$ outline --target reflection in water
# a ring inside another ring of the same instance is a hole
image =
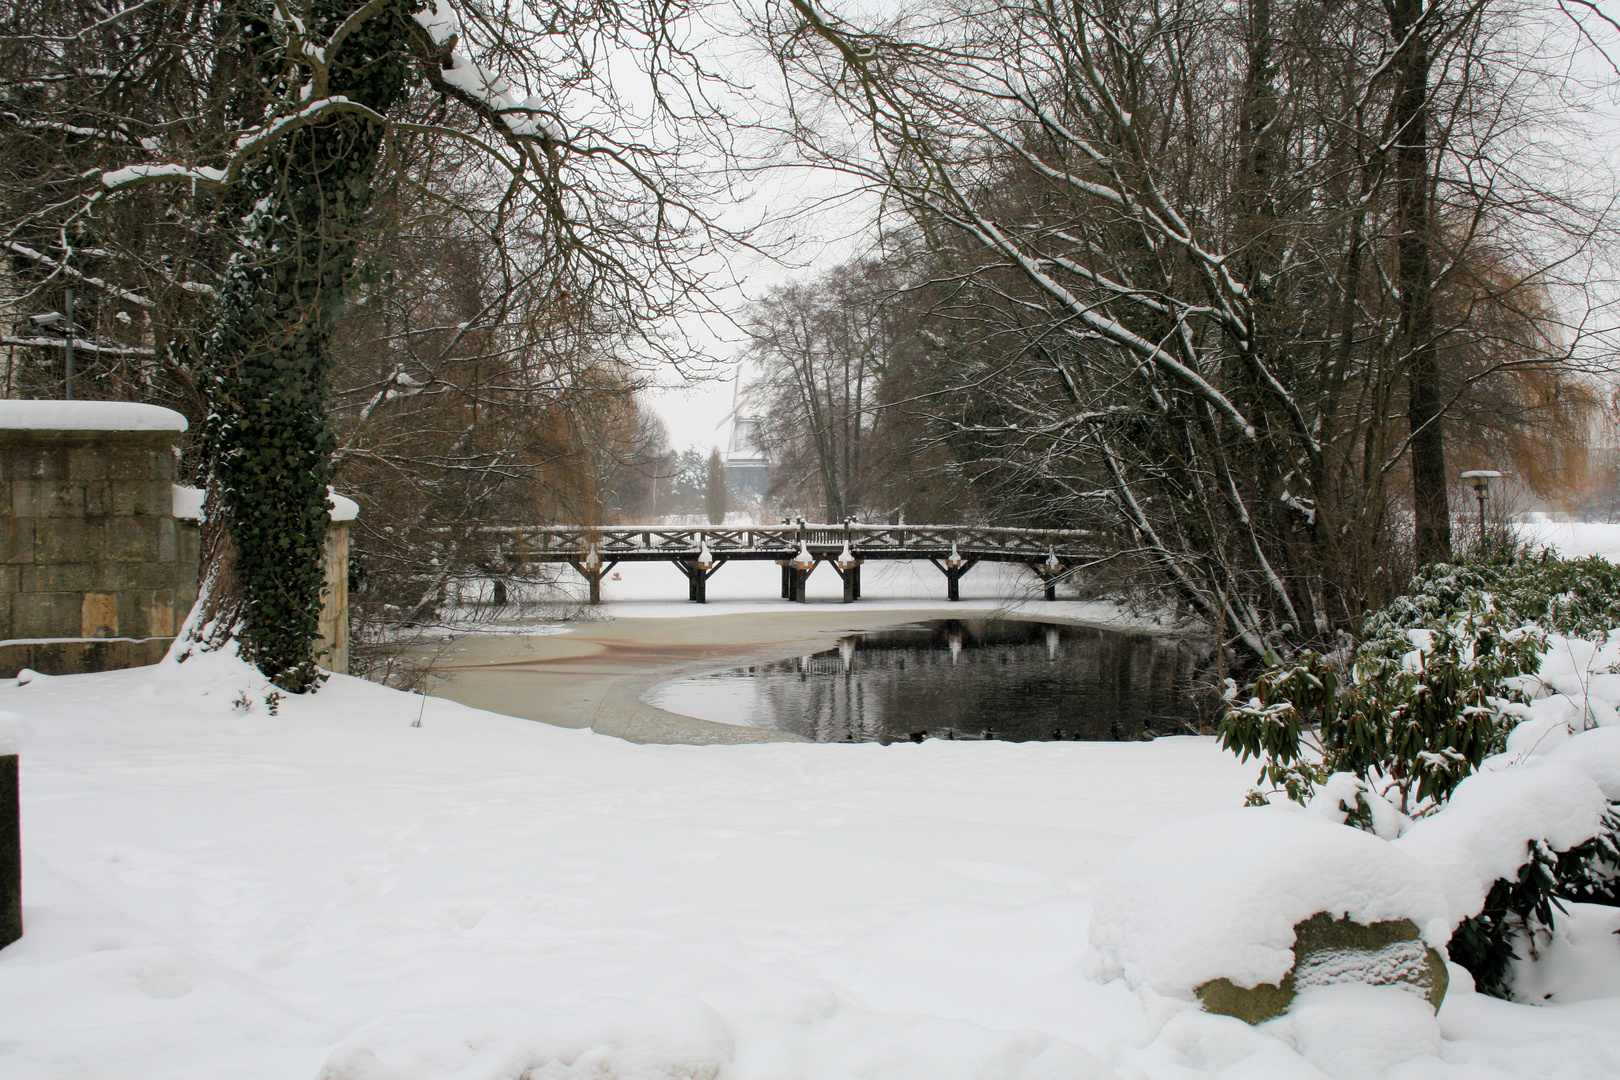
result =
[[[1161,734],[1194,730],[1198,721],[1191,691],[1194,670],[1206,650],[1176,638],[1018,620],[944,620],[912,624],[842,637],[835,649],[792,659],[683,679],[662,686],[650,700],[661,708],[706,719],[789,731],[821,741],[889,741],[921,737],[1011,740],[1130,739],[1150,730]]]

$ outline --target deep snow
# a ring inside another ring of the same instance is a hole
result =
[[[0,954],[0,1076],[22,1078],[433,1078],[959,1078],[1202,1077],[1321,1077],[1294,1046],[1320,1060],[1399,1061],[1390,1077],[1620,1076],[1620,999],[1532,1008],[1453,991],[1433,1038],[1410,1025],[1348,1038],[1330,1034],[1344,1013],[1320,1010],[1272,1033],[1085,976],[1086,931],[1100,873],[1126,840],[1184,815],[1235,806],[1253,774],[1203,738],[1143,743],[647,746],[524,722],[338,677],[314,699],[284,699],[273,717],[239,665],[215,656],[178,666],[33,681],[0,693],[22,730],[27,935]]]
[[[1620,957],[1610,913],[1583,908],[1547,949],[1542,1008],[1474,995],[1459,968],[1437,1021],[1414,995],[1380,988],[1316,987],[1290,1015],[1257,1029],[1115,979],[1087,945],[1094,909],[1122,900],[1100,888],[1130,841],[1195,814],[1210,828],[1241,803],[1255,773],[1203,737],[1117,743],[635,745],[337,678],[313,698],[283,698],[272,716],[264,686],[237,662],[216,655],[173,666],[0,685],[0,738],[22,746],[26,937],[0,952],[0,1080],[286,1080],[1059,1080],[1202,1080],[1620,1078]],[[1584,765],[1606,753],[1607,735],[1541,740],[1532,752]],[[783,602],[751,592],[767,575],[735,574],[733,610]],[[1200,885],[1165,875],[1182,909],[1197,912]],[[913,597],[885,607],[942,607],[922,574]]]

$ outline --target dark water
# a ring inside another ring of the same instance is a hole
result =
[[[972,619],[923,622],[845,636],[836,648],[808,656],[679,680],[660,689],[651,700],[665,709],[705,718],[789,731],[820,741],[889,741],[924,738],[1031,740],[1106,740],[1197,731],[1198,717],[1191,691],[1196,669],[1208,650],[1175,638],[1029,621]]]

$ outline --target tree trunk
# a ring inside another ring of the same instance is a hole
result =
[[[1436,320],[1432,276],[1433,231],[1430,201],[1429,125],[1430,59],[1426,26],[1420,25],[1427,9],[1424,0],[1389,0],[1387,7],[1397,51],[1392,65],[1397,79],[1394,103],[1396,181],[1398,188],[1399,237],[1397,273],[1401,313],[1399,337],[1407,363],[1408,406],[1415,523],[1415,554],[1420,564],[1445,561],[1452,555],[1438,350],[1435,338]]]
[[[332,335],[356,281],[358,253],[368,223],[383,126],[366,117],[345,114],[291,130],[243,172],[243,195],[251,208],[241,217],[236,252],[219,294],[219,322],[209,345],[210,522],[220,535],[208,548],[204,571],[210,589],[187,636],[206,649],[209,636],[236,636],[246,658],[281,689],[300,693],[317,688],[324,677],[314,662],[324,575],[324,539],[329,520],[327,484],[334,441],[326,413]],[[330,91],[385,115],[406,93],[407,61],[402,49],[411,31],[406,4],[399,1],[372,14],[348,35],[330,67]],[[278,73],[274,35],[250,8],[243,21],[268,85]],[[353,11],[345,0],[326,0],[310,9],[323,33],[332,33]]]
[[[244,595],[235,573],[236,556],[217,484],[210,484],[205,502],[204,515],[199,528],[200,575],[198,596],[170,651],[170,658],[182,661],[198,651],[211,651],[223,647],[239,635],[243,623]]]

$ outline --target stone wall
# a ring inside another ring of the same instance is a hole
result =
[[[0,401],[0,677],[14,676],[23,666],[52,675],[152,664],[161,658],[196,597],[198,560],[196,525],[174,517],[175,443],[185,428],[185,419],[167,409],[124,403]]]

